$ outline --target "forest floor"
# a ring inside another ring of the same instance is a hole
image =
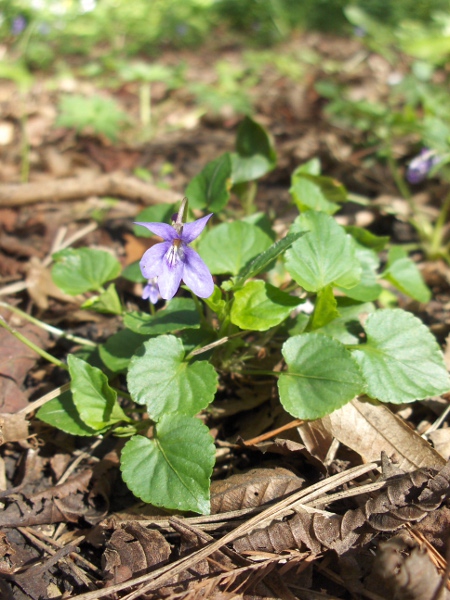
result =
[[[439,397],[409,405],[382,408],[376,415],[365,413],[357,404],[340,416],[340,423],[297,424],[274,408],[272,382],[252,389],[242,380],[227,389],[227,398],[215,402],[206,418],[218,445],[212,492],[212,517],[175,516],[145,505],[131,495],[120,478],[118,462],[122,439],[73,438],[34,419],[35,402],[67,382],[67,374],[43,359],[0,327],[0,503],[0,593],[4,599],[93,598],[280,598],[284,600],[340,598],[447,598],[448,569],[446,560],[449,512],[440,502],[428,503],[418,498],[430,482],[450,480],[445,465],[450,453],[450,431],[445,422],[447,399]],[[0,79],[0,317],[39,346],[63,360],[78,346],[9,310],[14,306],[50,325],[99,344],[122,327],[121,317],[88,312],[54,285],[50,273],[52,253],[68,244],[111,249],[124,267],[141,258],[149,239],[134,237],[132,223],[146,205],[180,200],[189,181],[213,158],[233,149],[241,116],[234,100],[244,91],[253,108],[252,117],[272,135],[278,158],[277,167],[260,181],[256,199],[257,207],[271,216],[281,233],[295,214],[289,192],[291,174],[298,165],[318,156],[324,174],[342,182],[352,195],[366,198],[364,204],[348,203],[338,215],[340,224],[364,226],[377,235],[389,235],[396,244],[417,244],[417,236],[410,223],[410,204],[400,195],[389,169],[361,129],[333,124],[326,111],[328,101],[317,92],[316,83],[330,78],[351,88],[352,98],[384,103],[390,94],[390,82],[407,70],[408,60],[394,68],[385,58],[366,49],[360,41],[311,33],[297,36],[265,56],[255,78],[243,74],[218,89],[215,62],[220,59],[234,73],[244,61],[245,50],[237,45],[162,53],[159,62],[173,69],[183,61],[185,83],[173,87],[159,81],[151,84],[151,119],[142,126],[138,82],[108,83],[108,77],[82,77],[77,64],[63,76],[36,73],[27,91],[6,79]],[[78,130],[56,123],[58,97],[72,92],[114,98],[130,118],[115,143],[94,128]],[[450,330],[450,267],[442,260],[428,260],[419,247],[412,254],[433,294],[430,302],[422,305],[397,293],[398,305],[420,317],[435,335],[450,365],[446,340]],[[316,515],[307,524],[300,519],[286,538],[275,532],[261,551],[253,551],[242,536],[262,526],[258,515],[264,502],[264,528],[297,498]],[[425,213],[436,216],[447,189],[434,178],[414,188],[414,200]],[[417,151],[418,139],[411,135],[394,141],[393,152],[402,172]],[[123,280],[119,290],[129,307],[143,308],[141,284]],[[399,454],[410,457],[409,474],[404,474],[388,461]],[[192,83],[217,86],[212,98],[193,93]],[[295,527],[306,529],[309,546],[297,542]],[[374,476],[383,454],[383,480]],[[285,70],[273,62],[287,56]],[[376,504],[390,507],[380,518]],[[366,434],[372,452],[360,440]],[[242,410],[241,397],[252,401]],[[323,496],[340,492],[330,500]]]

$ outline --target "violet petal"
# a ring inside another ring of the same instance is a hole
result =
[[[164,239],[164,241],[172,241],[179,237],[177,233],[173,227],[165,223],[151,222],[136,222],[133,224],[144,226],[154,234]]]
[[[184,269],[184,259],[179,259],[171,266],[168,262],[166,256],[162,262],[162,267],[158,279],[158,284],[161,296],[164,300],[170,300],[176,293],[180,285]],[[170,252],[170,245],[168,250]]]
[[[202,298],[207,298],[214,292],[214,284],[212,276],[203,260],[201,258],[198,253],[191,248],[185,248],[185,254],[184,261],[185,263],[183,275],[183,280],[193,293]]]
[[[142,299],[146,300],[148,299],[152,304],[156,304],[158,301],[160,296],[158,286],[155,279],[148,282],[144,288],[142,295]]]
[[[144,254],[140,262],[140,267],[143,277],[147,279],[151,279],[160,275],[164,262],[164,257],[172,245],[170,242],[162,242],[150,247]]]
[[[181,236],[182,241],[186,243],[190,243],[198,237],[203,230],[213,213],[208,215],[190,223],[188,223],[183,226],[183,230]]]

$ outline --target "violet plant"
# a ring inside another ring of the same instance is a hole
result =
[[[416,316],[399,308],[381,309],[377,303],[387,284],[420,302],[427,302],[431,295],[417,268],[404,249],[360,227],[342,227],[333,216],[348,198],[344,186],[321,174],[318,159],[299,166],[292,175],[291,196],[298,213],[285,236],[277,240],[267,215],[257,212],[231,220],[227,205],[237,172],[240,186],[244,176],[256,186],[256,180],[274,167],[275,151],[264,129],[247,117],[238,132],[238,147],[246,151],[223,155],[205,166],[187,187],[189,203],[207,214],[195,220],[187,219],[187,200],[178,207],[157,206],[146,209],[138,217],[136,232],[149,230],[165,240],[149,248],[138,265],[124,271],[121,275],[143,284],[143,295],[154,310],[126,310],[113,282],[120,272],[120,264],[110,253],[84,248],[63,250],[54,256],[53,279],[66,293],[86,296],[85,308],[121,315],[123,328],[93,350],[88,347],[67,356],[71,389],[42,405],[36,417],[70,434],[81,436],[113,435],[128,438],[121,454],[121,475],[131,491],[145,502],[168,509],[209,513],[209,481],[215,462],[215,444],[207,426],[208,408],[215,399],[219,384],[242,378],[274,377],[283,409],[294,417],[309,420],[321,418],[359,396],[370,402],[405,403],[448,392],[450,383],[439,346],[430,331]],[[159,222],[155,216],[177,212],[172,224]],[[267,351],[263,369],[259,357],[262,347]],[[388,246],[387,258],[382,267],[380,253]],[[274,368],[283,360],[281,372]]]

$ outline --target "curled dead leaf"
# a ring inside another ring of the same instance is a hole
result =
[[[234,475],[225,480],[213,482],[211,486],[211,513],[215,514],[245,508],[260,506],[273,500],[284,496],[303,487],[304,480],[286,469],[280,468],[269,469],[262,468],[252,470],[245,473]]]

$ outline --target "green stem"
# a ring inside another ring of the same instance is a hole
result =
[[[246,190],[242,197],[242,202],[245,213],[245,215],[252,215],[255,211],[254,201],[256,196],[257,190],[257,185],[255,181],[251,181],[247,183]]]
[[[277,377],[280,376],[280,372],[277,372],[268,370],[246,369],[242,369],[244,370],[239,370],[239,374],[242,375],[264,375],[273,376]]]
[[[140,117],[141,122],[144,127],[149,127],[151,120],[151,84],[148,82],[144,82],[140,84],[139,91]]]
[[[431,239],[429,252],[431,258],[441,254],[442,249],[443,241],[444,228],[446,223],[448,213],[450,209],[450,192],[448,192],[440,211],[439,215],[435,223]]]
[[[430,238],[430,224],[424,219],[423,215],[418,214],[417,208],[412,197],[410,190],[404,179],[398,169],[397,163],[396,162],[392,155],[390,147],[388,145],[387,156],[387,160],[390,171],[396,185],[400,193],[407,202],[409,206],[412,215],[409,221],[419,235],[422,241],[427,242]]]
[[[57,337],[66,339],[85,346],[97,347],[96,343],[86,339],[67,333],[60,329],[45,323],[35,318],[18,308],[10,305],[6,302],[0,301],[0,306],[38,326],[44,330]]]
[[[0,326],[4,328],[12,334],[17,339],[26,345],[32,350],[46,360],[65,370],[69,370],[68,369],[67,365],[38,346],[31,341],[22,334],[8,325],[4,319],[0,316]]]
[[[411,193],[406,183],[400,173],[398,169],[397,164],[395,160],[392,155],[390,147],[387,152],[387,160],[390,171],[396,185],[400,193],[408,202],[414,213],[414,205],[411,204]]]

